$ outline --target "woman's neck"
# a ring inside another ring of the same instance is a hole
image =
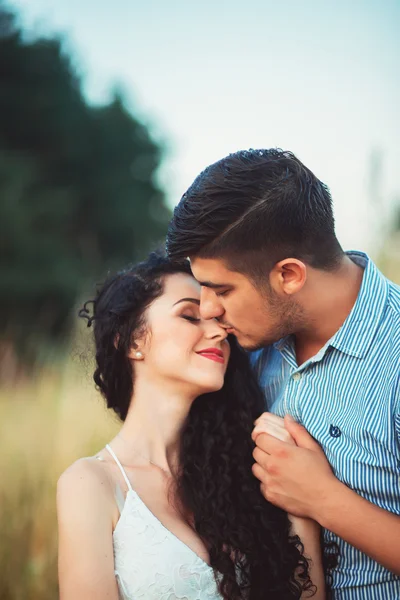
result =
[[[167,471],[175,472],[178,465],[179,445],[181,433],[192,403],[194,399],[182,390],[178,391],[175,386],[170,390],[165,382],[161,385],[147,380],[141,381],[139,376],[135,382],[135,390],[126,419],[119,433],[113,441],[113,446],[125,464],[134,464],[142,462],[149,462]]]

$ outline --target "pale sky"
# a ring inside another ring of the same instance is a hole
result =
[[[293,151],[321,179],[330,186],[334,198],[338,237],[346,249],[359,248],[375,255],[390,207],[400,195],[399,107],[400,103],[400,2],[396,0],[284,0],[215,1],[165,0],[14,0],[9,3],[18,9],[24,25],[43,33],[56,32],[65,34],[68,46],[82,75],[86,95],[91,102],[105,102],[115,83],[124,89],[129,107],[149,125],[157,138],[165,141],[168,148],[160,177],[173,206],[197,174],[208,164],[238,149],[276,146]],[[377,181],[380,203],[372,203],[368,185],[372,152],[381,154],[382,169]]]

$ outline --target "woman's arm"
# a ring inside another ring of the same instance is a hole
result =
[[[57,508],[59,532],[59,576],[60,600],[118,600],[118,590],[114,570],[112,535],[112,496],[110,484],[101,466],[88,459],[81,459],[64,472],[59,480],[57,490]]]
[[[320,532],[320,525],[315,521],[310,519],[288,515],[292,525],[292,534],[298,535],[304,547],[304,556],[309,560],[309,570],[310,578],[317,591],[313,597],[312,595],[313,600],[325,600],[326,595],[325,586],[325,579],[322,558],[322,554]],[[287,443],[295,445],[295,442],[285,427],[283,419],[270,413],[263,413],[255,423],[255,427],[252,434],[253,441],[256,441],[257,436],[262,433],[267,433]],[[311,597],[310,592],[303,592],[302,599]]]
[[[292,525],[292,530],[293,534],[298,535],[304,547],[304,555],[309,562],[309,574],[312,582],[316,589],[316,593],[312,596],[308,590],[301,595],[302,600],[308,598],[312,598],[312,600],[325,600],[326,596],[324,571],[322,561],[322,552],[320,539],[320,528],[319,524],[312,520],[288,515]]]

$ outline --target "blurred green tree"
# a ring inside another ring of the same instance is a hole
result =
[[[0,1],[0,337],[3,350],[12,345],[26,364],[34,363],[42,349],[62,343],[71,327],[71,310],[83,286],[109,269],[136,260],[164,236],[170,215],[163,193],[154,180],[162,158],[162,150],[152,138],[147,128],[126,109],[121,95],[116,93],[110,104],[99,107],[89,106],[82,94],[80,81],[60,39],[25,39],[14,15]]]

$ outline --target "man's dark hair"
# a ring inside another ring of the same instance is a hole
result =
[[[184,195],[174,211],[167,235],[167,252],[172,259],[180,259],[184,257],[222,258],[231,270],[244,273],[256,280],[262,279],[274,264],[285,258],[296,258],[315,268],[333,271],[337,266],[343,253],[335,234],[331,195],[327,186],[322,182],[290,152],[277,149],[252,149],[232,154],[207,167],[196,179]]]

